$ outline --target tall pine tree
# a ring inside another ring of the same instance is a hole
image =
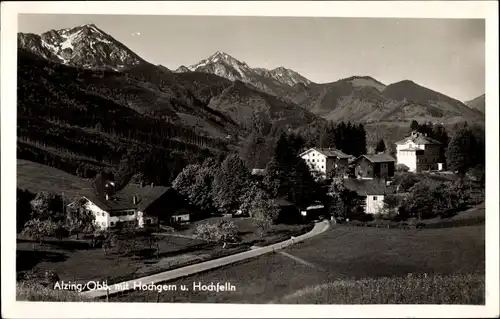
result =
[[[468,169],[472,168],[478,164],[477,151],[478,153],[478,144],[472,132],[469,128],[464,128],[455,133],[455,134],[450,142],[446,151],[446,157],[449,169],[453,171],[457,171],[460,173],[465,173]]]
[[[375,150],[376,153],[381,153],[385,152],[386,148],[386,147],[385,143],[383,139],[380,139],[377,143]]]

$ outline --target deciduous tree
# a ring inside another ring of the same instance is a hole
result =
[[[220,171],[215,174],[213,192],[213,201],[218,210],[223,213],[235,213],[240,205],[240,199],[246,191],[250,177],[250,173],[242,160],[235,154],[228,156],[222,163]]]

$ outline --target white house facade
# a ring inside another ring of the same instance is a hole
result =
[[[115,227],[119,224],[125,224],[134,227],[143,227],[154,222],[158,216],[171,216],[176,215],[182,204],[178,197],[173,189],[167,187],[157,186],[141,186],[133,184],[129,184],[122,190],[112,195],[97,196],[94,194],[89,194],[81,197],[85,200],[84,206],[95,216],[94,224],[101,229],[106,229]],[[189,220],[190,214],[188,210],[183,210],[180,217],[174,220],[185,222]],[[67,206],[73,206],[74,202]]]
[[[93,202],[86,197],[87,201],[84,207],[94,214],[95,220],[94,222],[97,227],[101,229],[106,229],[115,227],[119,223],[126,223],[135,225],[139,227],[143,227],[145,222],[142,213],[136,209],[132,208],[128,209],[113,211],[114,210],[107,211],[101,208]]]
[[[365,212],[368,214],[381,214],[383,213],[384,203],[384,199],[385,195],[383,194],[379,194],[375,195],[371,194],[367,194],[366,197],[366,201]]]
[[[440,157],[441,143],[435,140],[430,138],[423,134],[415,132],[413,132],[410,136],[400,141],[396,142],[397,160],[397,164],[403,164],[407,166],[411,172],[418,172],[426,170],[436,170],[442,168],[442,163],[440,163]]]
[[[346,154],[339,150],[332,148],[327,149],[323,148],[312,148],[298,155],[306,162],[309,167],[311,171],[322,176],[325,176],[337,167],[342,166],[347,167],[348,163],[348,160],[350,156]]]
[[[364,213],[369,214],[384,214],[384,199],[388,191],[388,187],[386,186],[385,182],[371,179],[348,179],[344,181],[345,187],[350,190],[356,192],[360,201],[363,203],[363,209]]]

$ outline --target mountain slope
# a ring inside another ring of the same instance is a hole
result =
[[[280,127],[289,126],[294,128],[312,123],[318,118],[315,115],[290,102],[285,101],[276,97],[267,95],[265,93],[253,90],[240,81],[236,81],[226,88],[217,96],[210,101],[209,107],[228,115],[242,126],[250,128],[253,122],[260,122],[271,123]]]
[[[293,70],[282,67],[280,67],[270,70],[259,68],[254,68],[253,71],[260,75],[270,78],[274,79],[282,83],[286,84],[290,86],[301,83],[306,85],[312,83],[312,82],[303,76]]]
[[[407,101],[427,107],[435,107],[442,111],[444,116],[461,116],[465,118],[472,118],[480,117],[480,115],[476,110],[472,110],[463,103],[457,100],[440,93],[414,83],[413,81],[406,80],[388,85],[382,94],[386,97],[398,101]]]
[[[485,113],[485,94],[482,95],[472,100],[465,102],[466,105],[473,109],[476,109],[483,113]]]
[[[179,91],[177,97],[153,88],[155,86],[130,75],[112,71],[97,71],[72,68],[43,59],[31,53],[20,50],[18,54],[17,103],[17,157],[61,169],[67,172],[84,177],[91,177],[99,170],[113,170],[127,153],[133,152],[141,164],[139,168],[147,180],[166,186],[180,171],[187,164],[203,160],[209,154],[225,149],[227,143],[220,139],[209,137],[205,131],[187,124],[180,115],[181,110],[187,112],[194,109],[188,102],[190,98],[196,100],[186,92]],[[208,116],[203,117],[203,109],[194,115],[211,123],[214,130],[218,129],[224,133],[225,127]],[[151,65],[161,76],[167,73]]]
[[[52,61],[70,66],[93,69],[123,70],[145,62],[144,60],[120,42],[91,23],[81,26],[58,30],[51,30],[40,35],[29,33],[18,33],[18,48],[26,50]]]
[[[481,113],[471,109],[459,101],[416,84],[410,81],[403,81],[386,86],[382,83],[370,77],[356,76],[325,84],[311,84],[300,87],[295,86],[296,90],[289,99],[309,110],[313,113],[326,119],[334,121],[350,121],[370,123],[377,122],[403,122],[412,120],[438,122],[454,122],[462,120],[485,120]]]

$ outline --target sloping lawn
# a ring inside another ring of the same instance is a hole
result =
[[[189,291],[162,292],[159,296],[159,300],[165,302],[207,302],[230,303],[254,303],[287,302],[281,299],[303,289],[343,279],[350,280],[389,277],[405,277],[410,273],[416,275],[426,273],[430,275],[477,274],[473,282],[477,283],[484,274],[485,254],[484,225],[467,227],[425,230],[409,230],[348,227],[335,227],[323,234],[288,248],[283,251],[308,263],[306,264],[279,253],[265,255],[249,261],[228,266],[169,282],[176,285],[184,284],[191,288],[194,282],[201,282],[206,284],[231,282],[236,287],[236,291],[229,292]],[[130,291],[112,298],[111,301],[155,302],[159,294],[145,291]],[[482,296],[476,296],[471,299],[463,298],[463,302],[480,301],[484,296],[484,291]],[[390,295],[387,300],[394,300],[394,296]],[[306,298],[302,302],[313,302]],[[341,299],[331,299],[335,302]],[[430,299],[425,301],[434,302]]]
[[[41,245],[23,241],[17,241],[16,266],[18,273],[31,270],[35,273],[42,273],[46,270],[53,270],[58,274],[61,280],[76,282],[84,282],[92,280],[110,280],[131,276],[137,273],[142,274],[152,271],[166,270],[177,265],[176,257],[184,258],[183,263],[188,255],[194,258],[207,255],[221,249],[197,240],[182,238],[169,237],[160,239],[160,258],[135,256],[130,254],[122,255],[110,250],[106,254],[102,248],[88,248],[76,247],[70,244],[58,244],[54,241]]]
[[[92,188],[90,182],[84,179],[67,173],[61,170],[52,167],[29,161],[20,159],[17,159],[17,188],[26,189],[34,193],[42,191],[46,191],[61,194],[64,192],[65,195],[71,198],[77,197],[92,192]]]

